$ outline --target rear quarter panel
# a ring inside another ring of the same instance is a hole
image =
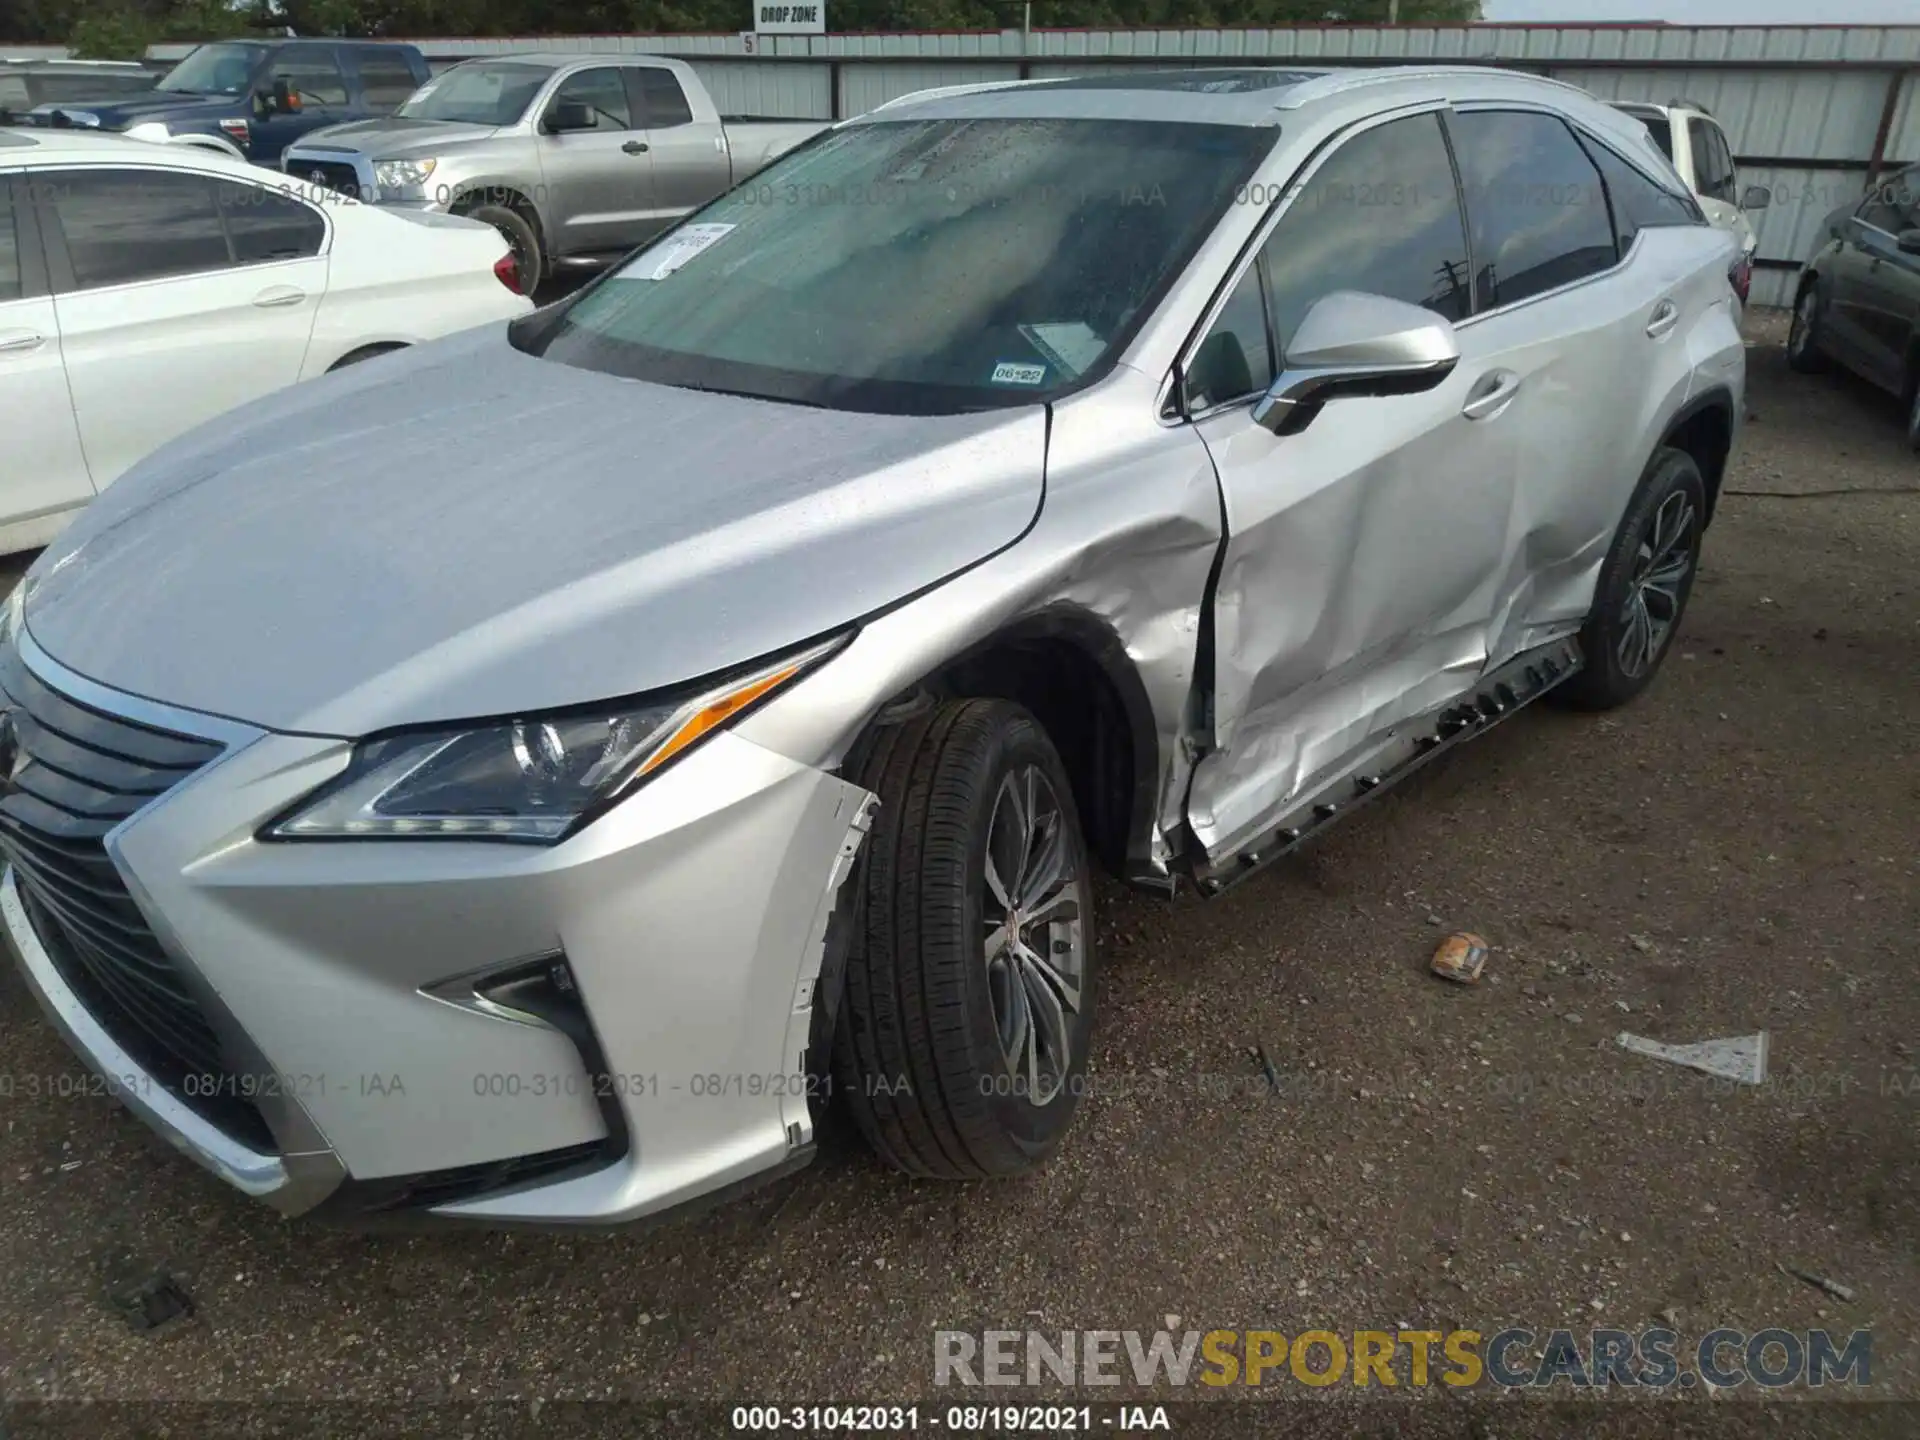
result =
[[[412,345],[528,312],[533,302],[510,291],[492,272],[493,263],[508,251],[505,240],[489,226],[438,214],[398,215],[351,203],[334,209],[327,289],[317,312],[301,378],[322,374],[347,354],[374,344]]]

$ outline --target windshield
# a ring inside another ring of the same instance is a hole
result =
[[[462,64],[420,87],[396,112],[401,117],[502,126],[516,123],[552,71],[552,67],[508,61]]]
[[[1011,118],[867,123],[828,133],[733,190],[586,291],[529,348],[559,362],[636,378],[843,409],[930,414],[1031,403],[1088,383],[1106,369],[1217,221],[1276,136],[1272,129],[1134,121]]]
[[[158,83],[156,89],[177,93],[230,95],[244,92],[253,73],[266,52],[266,47],[258,45],[224,43],[201,46],[172,68]]]

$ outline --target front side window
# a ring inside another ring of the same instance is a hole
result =
[[[201,46],[186,57],[159,81],[156,88],[163,91],[188,94],[237,95],[247,91],[250,78],[267,53],[266,47],[255,44],[222,43]]]
[[[1189,415],[1264,391],[1273,383],[1274,370],[1260,264],[1249,265],[1189,363],[1185,377],[1185,396]]]
[[[1511,304],[1609,269],[1618,261],[1616,239],[1599,173],[1564,122],[1549,114],[1519,111],[1479,111],[1458,115],[1450,121],[1472,233],[1478,307],[1483,310]]]
[[[1466,318],[1470,311],[1466,236],[1445,141],[1436,116],[1422,115],[1378,125],[1349,140],[1306,180],[1275,226],[1263,248],[1274,334],[1283,357],[1296,327],[1314,302],[1335,290],[1357,290],[1421,305],[1454,321]]]
[[[268,87],[282,79],[306,106],[344,106],[348,104],[346,82],[335,57],[329,52],[303,48],[282,52],[274,61],[267,77]]]
[[[1695,172],[1696,188],[1701,195],[1731,204],[1735,198],[1735,174],[1730,154],[1722,132],[1712,122],[1696,116],[1689,122],[1690,140]]]
[[[517,124],[553,72],[550,66],[511,61],[487,61],[462,64],[420,86],[396,112],[400,117],[496,126]]]
[[[621,71],[613,66],[579,71],[562,81],[548,107],[549,116],[562,105],[574,104],[584,107],[593,124],[592,129],[622,131],[633,128],[629,101]]]
[[[217,179],[214,184],[217,205],[231,245],[233,261],[241,265],[315,256],[319,252],[326,230],[318,210],[270,188]]]
[[[419,85],[405,56],[391,49],[364,47],[353,52],[364,101],[368,109],[376,113],[390,113],[404,103]]]
[[[791,152],[654,243],[518,342],[550,360],[651,381],[849,410],[925,414],[1028,405],[1077,389],[1103,375],[1214,226],[1276,136],[1274,129],[1123,120],[995,118],[866,122],[831,132]]]
[[[1920,166],[1915,166],[1886,177],[1876,184],[1863,202],[1858,213],[1862,222],[1896,236],[1904,230],[1920,227]]]
[[[228,246],[210,178],[196,174],[153,170],[104,168],[45,172],[42,192],[50,196],[78,289],[86,289],[223,269],[229,264]]]

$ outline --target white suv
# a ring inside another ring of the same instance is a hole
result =
[[[1678,99],[1668,104],[1620,101],[1611,103],[1618,109],[1642,121],[1699,202],[1710,224],[1738,236],[1744,256],[1753,256],[1757,236],[1746,212],[1766,208],[1771,195],[1766,186],[1750,186],[1741,194],[1737,171],[1724,130],[1702,105]]]

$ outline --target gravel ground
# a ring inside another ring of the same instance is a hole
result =
[[[639,1431],[641,1411],[565,1411],[565,1401],[926,1400],[935,1328],[1268,1328],[1643,1327],[1670,1310],[1680,1330],[1872,1327],[1874,1394],[1920,1401],[1920,898],[1915,844],[1920,802],[1920,463],[1904,451],[1894,404],[1848,379],[1790,376],[1774,315],[1755,320],[1750,424],[1677,648],[1657,686],[1630,709],[1597,719],[1535,708],[1419,776],[1308,851],[1216,901],[1166,903],[1109,890],[1102,929],[1108,976],[1093,1093],[1058,1161],[1031,1181],[965,1189],[898,1179],[834,1135],[810,1171],[705,1217],[654,1233],[356,1235],[278,1220],[175,1157],[106,1099],[0,1099],[0,1395],[9,1400],[513,1403],[494,1410],[337,1410],[99,1411],[94,1428],[173,1415],[186,1435],[299,1416],[326,1435],[453,1425],[453,1433]],[[1410,1409],[1446,1434],[1920,1433],[1920,1406],[1588,1404],[1577,1424],[1540,1404],[1395,1406],[1349,1393],[1285,1407],[1289,1426],[1337,1413],[1335,1432],[1412,1433]],[[1673,1040],[1770,1031],[1770,1083],[1735,1092],[1613,1047],[1621,1028]],[[15,1076],[79,1073],[10,970],[0,981],[0,1053]],[[109,1303],[117,1285],[164,1270],[193,1297],[194,1316],[153,1334],[135,1333]],[[1434,942],[1456,926],[1481,931],[1495,947],[1484,985],[1453,988],[1425,973]],[[1184,1432],[1254,1433],[1247,1411],[1208,1407]],[[646,1413],[661,1433],[699,1434],[724,1412]],[[1781,1261],[1851,1286],[1851,1303],[1781,1274]],[[1279,1094],[1258,1094],[1257,1044],[1276,1067]],[[19,1434],[71,1412],[16,1410]]]

